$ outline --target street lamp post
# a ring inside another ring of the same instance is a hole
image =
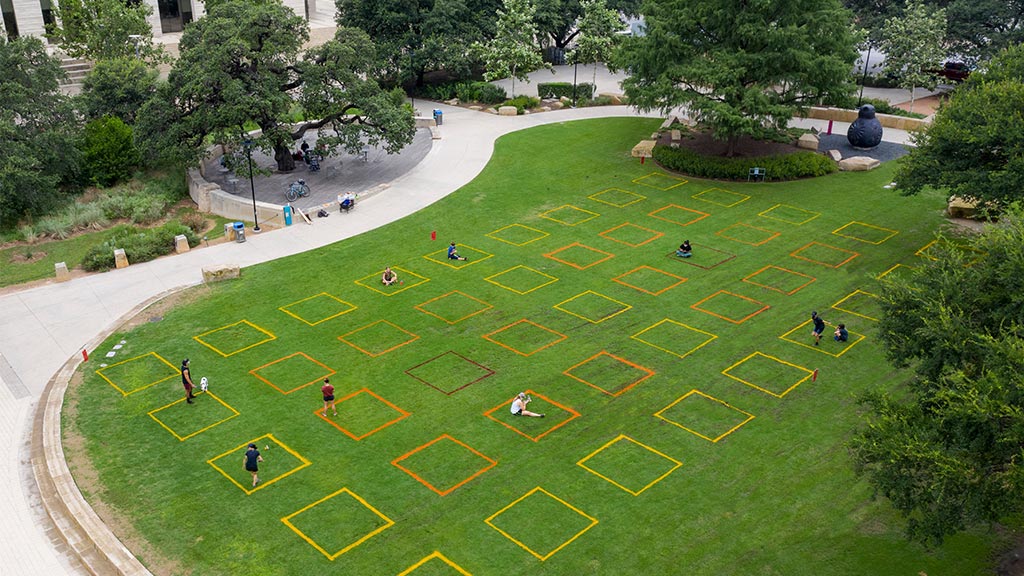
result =
[[[139,43],[143,36],[136,34],[130,34],[129,38],[133,42],[135,51],[135,57],[138,61],[140,54]]]
[[[253,174],[252,161],[251,155],[252,141],[249,137],[244,140],[244,146],[247,154],[249,173],[250,185],[253,205],[254,223],[253,232],[257,233],[261,231],[258,221],[256,202],[255,195]]]
[[[410,48],[410,72],[413,78],[413,85],[410,91],[411,105],[414,117],[416,117],[415,102],[415,94],[416,84],[415,80],[416,78],[414,61],[415,51]]]

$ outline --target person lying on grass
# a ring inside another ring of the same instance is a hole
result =
[[[526,395],[525,392],[520,392],[514,399],[511,406],[511,413],[515,416],[543,417],[546,415],[537,413],[526,410],[527,404],[532,401],[532,398]]]

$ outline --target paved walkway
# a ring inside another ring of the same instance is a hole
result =
[[[233,264],[245,267],[317,248],[373,229],[424,208],[469,182],[482,170],[492,154],[495,140],[503,134],[539,125],[585,118],[638,115],[627,107],[584,108],[506,118],[444,105],[430,104],[444,111],[443,139],[435,141],[422,162],[392,182],[389,189],[364,200],[353,214],[314,220],[314,225],[299,224],[263,234],[249,234],[246,244],[225,243],[101,274],[85,276],[63,284],[51,283],[0,295],[0,443],[9,447],[0,470],[0,559],[0,574],[52,576],[81,573],[50,538],[37,500],[28,481],[27,440],[34,407],[49,379],[91,339],[115,327],[121,317],[138,304],[169,289],[200,284],[202,267],[217,264]],[[885,140],[906,143],[909,137],[905,132],[886,129]],[[795,125],[823,128],[825,121],[798,120]],[[837,123],[834,130],[844,134],[849,126]],[[344,190],[339,182],[332,195]]]

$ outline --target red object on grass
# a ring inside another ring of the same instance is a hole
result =
[[[818,374],[818,369],[815,369],[812,374],[812,382],[814,382],[817,380]]]
[[[436,231],[432,231],[431,234],[431,240],[436,240]]]
[[[643,165],[645,161],[645,157],[643,156],[640,157],[641,161],[641,165]]]
[[[83,361],[88,361],[88,354],[87,350],[83,349],[82,352],[83,357]]]

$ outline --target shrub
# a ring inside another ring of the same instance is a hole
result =
[[[783,155],[752,158],[729,158],[713,156],[705,156],[685,148],[674,148],[659,145],[654,148],[653,157],[658,163],[671,170],[701,178],[735,180],[744,180],[748,178],[750,169],[756,167],[765,168],[768,177],[773,180],[790,180],[800,178],[822,176],[837,170],[835,163],[825,156],[809,151]]]
[[[181,213],[178,218],[181,223],[189,228],[198,235],[207,227],[207,218],[202,214],[195,210],[188,210]]]
[[[598,96],[598,97],[585,101],[582,105],[586,107],[599,106],[617,105],[617,102],[612,97],[608,96]],[[620,101],[624,101],[623,97]]]
[[[460,82],[453,85],[453,92],[455,97],[464,102],[478,102],[490,104],[500,102],[506,98],[506,94],[503,88],[484,82],[474,81],[476,82]]]
[[[120,225],[113,228],[107,240],[91,248],[82,261],[83,268],[89,271],[104,271],[114,267],[114,249],[123,248],[130,263],[138,263],[152,260],[160,256],[174,252],[174,237],[182,233],[187,237],[190,248],[199,245],[199,239],[195,232],[186,226],[174,223],[168,223],[162,226],[151,229],[141,229],[128,225]]]
[[[94,185],[109,186],[119,181],[128,179],[141,161],[141,157],[133,142],[132,129],[119,118],[112,116],[105,116],[87,123],[85,129],[83,151],[87,174]]]
[[[146,103],[156,90],[158,71],[150,68],[142,61],[134,58],[120,58],[108,60],[99,60],[84,79],[79,100],[80,108],[88,119],[97,119],[107,115],[118,117],[128,124],[134,124],[137,111]]]
[[[568,82],[551,82],[549,83],[538,83],[538,94],[540,98],[545,99],[554,98],[559,99],[562,97],[573,98],[573,84]],[[576,97],[578,101],[590,100],[593,96],[595,88],[594,84],[585,82],[576,84]]]
[[[529,97],[530,96],[521,95],[511,99],[507,100],[500,104],[503,106],[512,106],[516,107],[518,115],[522,115],[526,109],[530,109],[539,106],[540,102],[537,98]]]

